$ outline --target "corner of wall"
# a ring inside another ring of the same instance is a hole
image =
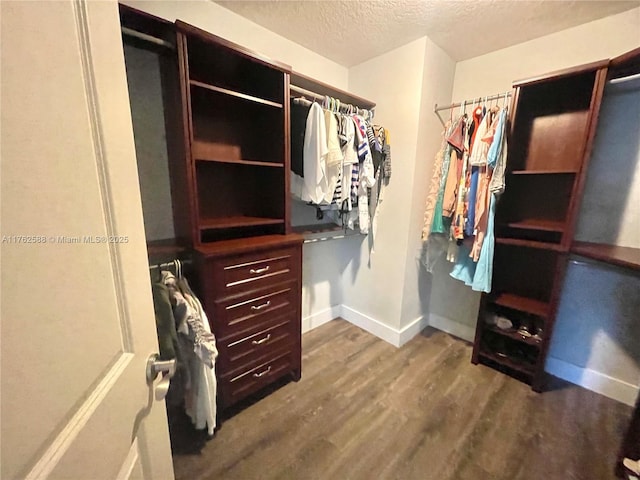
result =
[[[450,56],[426,36],[420,96],[420,107],[415,141],[416,151],[412,166],[413,172],[412,176],[409,215],[410,220],[407,235],[407,249],[404,261],[404,277],[400,328],[405,329],[415,325],[417,320],[420,325],[426,326],[428,316],[432,278],[426,271],[419,260],[422,245],[421,236],[425,204],[429,189],[435,155],[440,146],[442,125],[433,111],[433,106],[437,103],[448,103],[452,93],[456,62]]]

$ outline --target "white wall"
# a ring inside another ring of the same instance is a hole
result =
[[[556,325],[557,333],[552,343],[547,369],[570,380],[584,383],[614,397],[627,402],[632,401],[638,384],[638,356],[630,353],[629,338],[634,338],[628,319],[616,315],[633,307],[633,296],[622,300],[614,290],[604,288],[606,280],[634,289],[637,300],[637,283],[625,283],[626,273],[607,270],[606,277],[599,267],[579,267],[572,265],[568,271]],[[638,47],[640,43],[640,7],[632,10],[461,62],[457,63],[452,101],[502,92],[511,88],[512,81],[576,65],[613,57]],[[444,321],[450,329],[461,331],[469,340],[475,328],[479,296],[448,276],[449,268],[441,264],[433,278],[429,307],[431,316]],[[625,195],[631,203],[622,205],[617,213],[622,213],[624,218],[612,221],[626,225],[637,225],[638,209],[630,199],[637,198],[639,176],[637,164],[637,128],[638,118],[630,120],[636,133],[623,145],[617,142],[603,144],[601,140],[604,134],[599,133],[601,146],[596,142],[594,153],[594,173],[620,165],[620,161],[611,163],[611,157],[626,155],[632,143],[635,154],[626,165]],[[592,298],[579,295],[581,276],[590,280],[587,286],[593,294],[602,291],[601,305],[609,305],[609,315],[600,316],[594,304],[590,314],[576,306],[577,299]],[[593,222],[582,220],[578,235],[586,240],[589,232],[593,233]],[[602,128],[609,126],[606,96],[603,108]],[[627,232],[623,235],[626,243],[631,236],[638,242],[640,231]],[[595,196],[587,191],[585,208],[593,204]],[[623,367],[634,363],[635,367],[622,376]],[[621,177],[621,171],[611,173],[604,178]],[[600,182],[591,177],[589,182],[595,189]],[[629,116],[639,112],[628,107]],[[598,156],[607,164],[598,166]],[[576,359],[576,352],[580,352],[581,359]],[[636,169],[631,175],[628,168]]]
[[[349,91],[373,100],[377,103],[375,122],[389,129],[391,134],[392,175],[380,208],[374,240],[374,252],[370,248],[369,239],[355,238],[346,241],[345,258],[348,262],[343,279],[343,301],[346,306],[366,316],[397,330],[400,326],[401,306],[410,217],[414,165],[416,160],[416,142],[418,131],[426,38],[422,38],[349,69]]]
[[[348,69],[321,56],[226,9],[208,0],[190,1],[146,1],[124,0],[126,4],[170,21],[178,19],[243,46],[290,65],[295,71],[312,77],[341,89],[346,89],[348,85]],[[337,241],[304,245],[303,293],[302,306],[303,326],[305,330],[313,323],[331,314],[333,307],[341,303],[340,279],[342,270],[335,251],[340,248]]]
[[[607,17],[536,39],[457,63],[453,94],[453,100],[471,98],[505,91],[511,88],[512,82],[548,72],[573,66],[613,57],[640,46],[640,7],[618,14]]]
[[[448,104],[452,92],[455,69],[455,62],[438,46],[426,37],[421,92],[420,112],[416,144],[416,156],[412,174],[411,187],[411,199],[408,212],[409,216],[407,253],[404,262],[403,292],[400,325],[401,329],[408,328],[420,321],[422,326],[426,326],[432,277],[426,273],[419,259],[422,244],[421,237],[426,199],[428,193],[435,155],[441,144],[443,126],[433,112],[434,104]]]

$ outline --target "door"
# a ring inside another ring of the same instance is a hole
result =
[[[165,406],[157,401],[145,380],[145,363],[157,346],[140,199],[117,3],[62,0],[54,2],[1,2],[1,185],[1,403],[1,478],[63,478],[68,479],[173,478]]]

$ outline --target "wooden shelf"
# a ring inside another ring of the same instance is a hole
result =
[[[537,300],[508,293],[501,293],[494,296],[489,297],[490,302],[498,305],[516,310],[525,312],[542,317],[546,317],[548,314],[549,306],[547,303]]]
[[[233,164],[246,165],[268,167],[282,168],[285,166],[281,163],[246,160],[227,159],[213,158],[201,158],[196,156],[196,161],[207,162],[212,162]]]
[[[190,85],[231,96],[256,103],[270,106],[278,108],[282,108],[284,106],[282,104],[246,94],[232,90],[227,89],[219,87],[202,82],[194,80],[189,80]]]
[[[521,334],[516,330],[505,330],[501,329],[496,326],[487,324],[485,322],[485,327],[487,330],[499,335],[509,338],[522,343],[536,347],[540,347],[542,340],[532,337],[526,337]]]
[[[565,226],[565,221],[558,221],[542,219],[527,219],[516,222],[507,223],[506,225],[511,228],[544,231],[555,232],[564,232]]]
[[[521,373],[530,377],[534,375],[534,366],[529,364],[524,363],[513,359],[507,356],[503,357],[493,352],[488,352],[484,350],[479,351],[479,356],[503,366],[511,369]]]
[[[496,238],[495,240],[497,244],[509,245],[522,247],[527,248],[534,248],[538,249],[555,251],[560,252],[564,252],[567,250],[565,248],[558,244],[547,242],[520,239],[508,238]]]
[[[640,270],[640,248],[623,247],[619,246],[585,242],[574,242],[571,247],[570,251],[581,256],[614,265],[628,268],[636,270]]]
[[[509,173],[516,175],[550,175],[571,174],[575,174],[579,172],[572,170],[515,170]]]
[[[236,145],[231,144],[219,143],[201,140],[194,140],[192,143],[192,154],[195,161],[206,162],[222,163],[282,168],[284,167],[283,163],[266,161],[250,160],[241,158],[241,147]]]
[[[241,216],[231,216],[227,217],[209,218],[200,219],[199,224],[199,230],[205,230],[222,229],[244,227],[249,227],[265,225],[275,225],[284,223],[284,219],[278,219],[261,217]]]

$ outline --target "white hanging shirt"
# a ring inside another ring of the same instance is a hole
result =
[[[310,202],[317,204],[321,203],[324,197],[324,193],[327,187],[325,174],[326,166],[326,157],[328,153],[325,118],[322,108],[315,102],[310,108],[306,122],[305,135],[303,147],[303,165],[304,179],[292,173],[291,182],[292,193],[303,201]]]

